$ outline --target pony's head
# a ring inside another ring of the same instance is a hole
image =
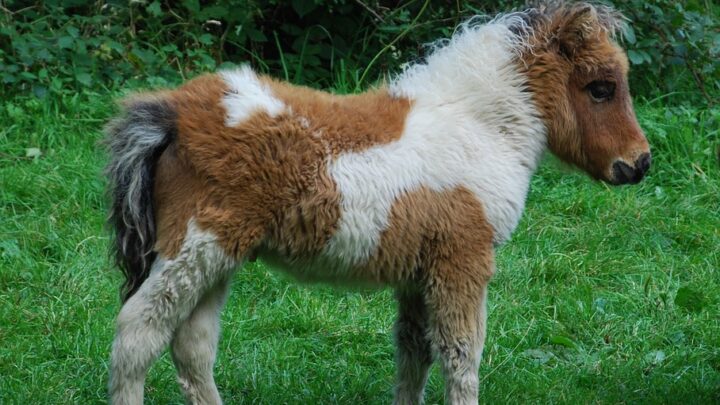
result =
[[[569,4],[554,2],[528,11],[523,16],[525,29],[529,32],[526,50],[522,55],[522,63],[528,74],[528,84],[548,130],[548,145],[551,151],[563,160],[581,168],[595,178],[614,184],[638,183],[650,167],[651,157],[648,143],[635,117],[627,80],[628,64],[626,54],[613,40],[615,33],[623,24],[623,17],[608,7],[584,3]]]

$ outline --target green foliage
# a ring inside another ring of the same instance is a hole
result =
[[[646,95],[696,91],[695,100],[700,96],[710,103],[720,102],[720,18],[720,5],[711,1],[695,0],[680,2],[669,0],[624,0],[617,5],[625,11],[627,17],[631,20],[625,38],[629,58],[634,67],[633,78],[637,90]],[[678,98],[687,100],[687,94],[679,94]]]
[[[424,30],[409,25],[423,5],[416,1],[401,2],[397,8],[366,9],[352,0],[296,0],[289,2],[274,0],[257,1],[229,0],[206,4],[193,0],[171,3],[156,0],[144,2],[59,1],[46,2],[8,1],[0,34],[0,78],[9,90],[31,92],[39,96],[67,88],[115,86],[137,79],[146,83],[148,77],[154,78],[150,84],[161,84],[203,71],[211,71],[224,64],[251,63],[260,69],[296,82],[331,84],[339,72],[354,71],[345,67],[362,67],[387,44],[404,32],[408,42],[416,44],[426,42],[437,36],[448,36],[458,14],[443,7],[429,7],[426,15],[457,15],[440,28],[428,21]],[[406,58],[399,44],[375,64],[374,75],[397,65]]]
[[[175,82],[198,73],[233,64],[250,63],[261,70],[295,82],[325,87],[340,82],[353,82],[363,87],[404,63],[422,56],[424,43],[450,35],[459,21],[475,14],[492,14],[520,7],[522,2],[514,0],[460,3],[451,1],[397,0],[374,2],[351,0],[240,0],[163,2],[159,0],[106,2],[81,0],[25,1],[9,0],[0,13],[0,78],[3,94],[32,93],[39,97],[82,88],[115,88],[121,85],[157,86]],[[720,7],[707,0],[680,2],[665,0],[621,0],[614,3],[630,18],[630,28],[624,38],[634,70],[632,74],[634,91],[648,99],[671,92],[680,93],[671,100],[717,102],[720,91]]]

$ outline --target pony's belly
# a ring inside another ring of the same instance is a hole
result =
[[[310,258],[289,258],[276,251],[266,250],[262,250],[258,252],[258,258],[270,268],[271,270],[287,274],[296,279],[303,282],[316,283],[325,283],[355,285],[371,285],[377,283],[367,277],[368,275],[361,266],[349,267],[341,261],[323,254],[319,254]]]

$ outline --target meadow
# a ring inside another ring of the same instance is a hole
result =
[[[667,107],[662,99],[637,101],[637,113],[653,149],[653,168],[641,185],[615,188],[596,182],[548,157],[533,180],[525,215],[512,240],[499,250],[498,271],[490,287],[488,337],[480,372],[483,403],[720,403],[720,128],[720,107]],[[105,155],[98,143],[104,122],[113,113],[118,91],[85,91],[45,100],[21,96],[8,99],[0,106],[0,283],[0,404],[85,404],[106,402],[109,351],[120,304],[118,292],[122,277],[109,261],[103,171]],[[223,329],[215,378],[226,403],[390,403],[394,373],[392,333],[395,305],[391,290],[346,290],[297,284],[256,261],[236,271],[231,297],[222,317]],[[182,403],[168,352],[150,371],[146,387],[147,404]],[[443,383],[439,370],[434,366],[426,394],[428,404],[442,403]],[[340,83],[335,90],[343,92],[353,88]]]

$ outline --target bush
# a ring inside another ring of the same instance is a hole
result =
[[[50,1],[6,1],[0,29],[0,78],[4,85],[3,94],[32,93],[38,96],[86,87],[149,86],[161,85],[229,64],[250,63],[259,69],[295,82],[327,87],[339,83],[362,86],[422,53],[422,44],[440,37],[447,37],[458,22],[470,15],[481,13],[491,14],[521,5],[518,1],[498,0],[487,6],[464,5],[460,10],[456,1],[399,0],[375,2],[355,0],[243,0],[162,2],[158,0],[129,2],[113,1],[54,0]],[[616,2],[632,21],[626,39],[630,59],[634,66],[632,78],[641,95],[650,98],[670,92],[683,93],[678,99],[695,101],[701,97],[716,103],[720,87],[720,71],[716,62],[720,48],[718,6],[695,0],[681,4],[666,0]]]
[[[690,100],[696,101],[700,97],[711,104],[720,101],[720,32],[720,6],[709,1],[692,0],[683,2],[667,0],[626,0],[617,5],[624,10],[631,22],[625,39],[629,58],[634,68],[632,77],[635,89],[647,97],[671,93],[680,93],[678,99],[686,98],[690,92]]]

